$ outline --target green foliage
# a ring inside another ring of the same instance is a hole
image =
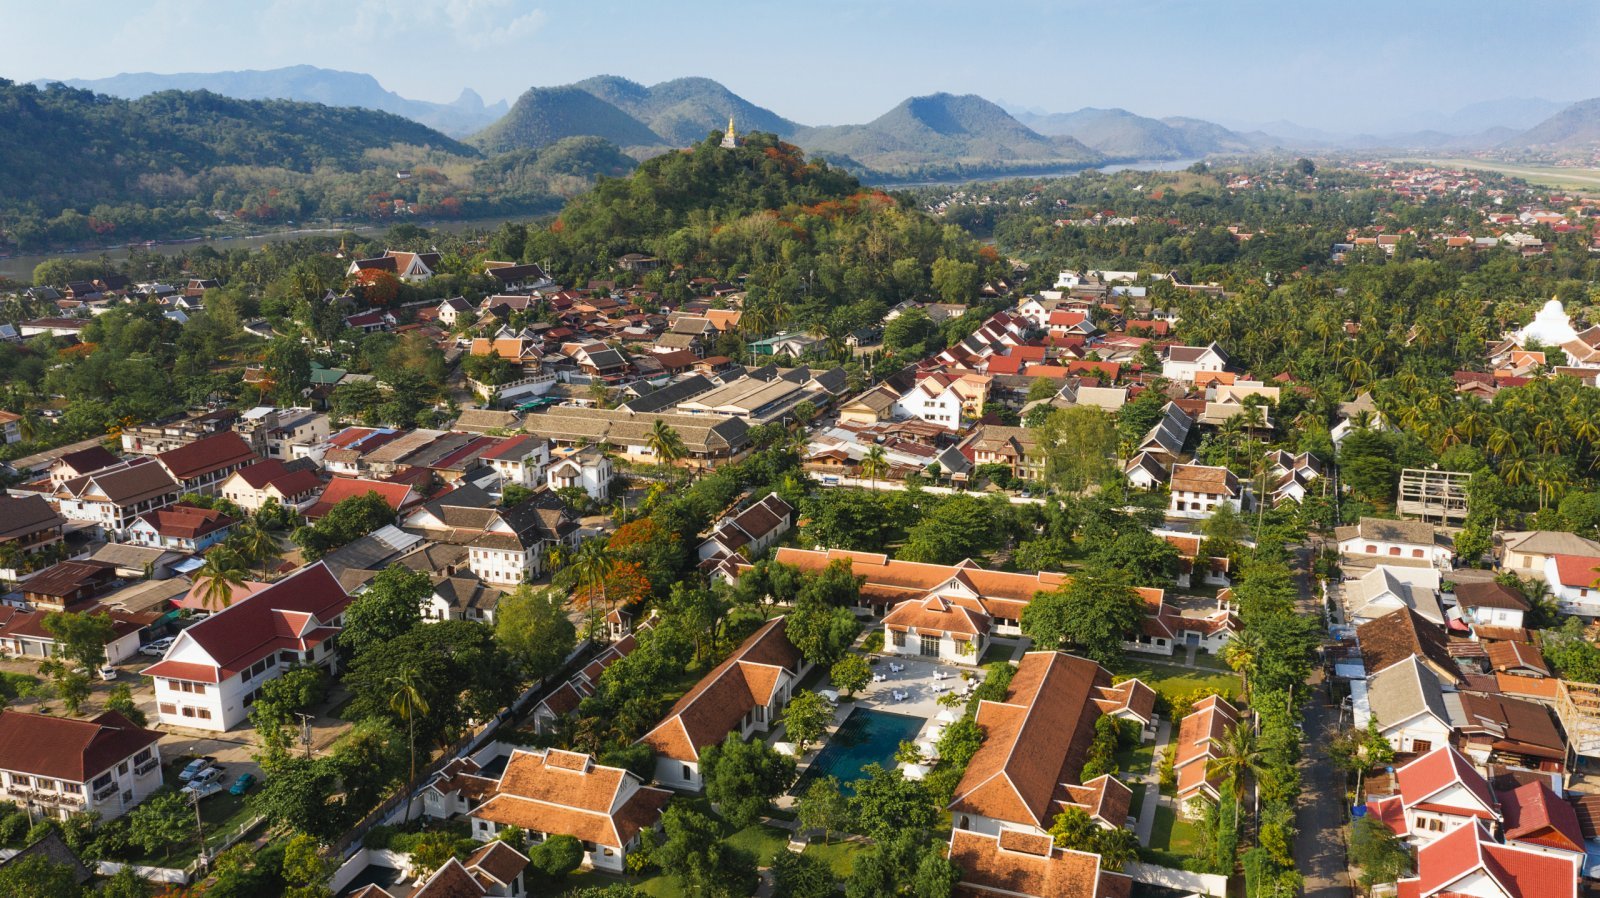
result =
[[[515,696],[518,681],[507,655],[496,642],[491,627],[475,621],[451,620],[422,625],[385,642],[374,644],[353,659],[342,681],[353,697],[348,711],[355,717],[384,717],[399,726],[408,723],[392,708],[393,680],[409,673],[430,712],[415,720],[418,742],[443,744],[462,731],[469,719],[489,720]]]
[[[566,876],[582,864],[584,853],[583,844],[572,835],[556,834],[548,837],[529,851],[528,856],[533,867],[550,879],[558,883],[564,881]]]
[[[343,628],[340,633],[340,646],[349,658],[358,655],[368,648],[401,636],[422,623],[421,609],[433,593],[428,573],[394,565],[381,570],[364,591],[355,596],[345,613]]]
[[[1363,888],[1370,889],[1375,885],[1391,883],[1412,873],[1412,861],[1408,847],[1379,818],[1371,815],[1355,819],[1351,824],[1349,838],[1349,861],[1361,869],[1359,880]]]
[[[91,669],[97,668],[105,663],[105,645],[115,637],[114,623],[106,613],[86,614],[66,611],[48,613],[43,620],[44,629],[56,640],[61,657],[78,663]]]
[[[1137,858],[1138,839],[1131,831],[1121,828],[1107,829],[1094,822],[1085,811],[1079,808],[1069,808],[1057,816],[1049,831],[1056,847],[1101,855],[1101,867],[1107,870],[1120,871],[1127,862]]]
[[[1116,774],[1121,771],[1114,757],[1120,743],[1121,729],[1117,719],[1104,714],[1094,721],[1094,736],[1088,751],[1080,776],[1086,782],[1104,774]]]
[[[936,826],[938,811],[925,786],[919,781],[906,779],[898,769],[886,769],[880,765],[872,764],[863,769],[864,777],[855,782],[855,794],[848,800],[857,831],[881,843],[888,841],[901,834],[929,832]]]
[[[342,832],[344,817],[340,808],[331,798],[337,793],[339,779],[336,764],[327,758],[313,760],[291,757],[274,766],[271,773],[248,799],[249,806],[272,823],[326,841]]]
[[[866,686],[871,677],[871,668],[866,658],[860,655],[847,653],[830,667],[830,681],[835,688],[848,697]]]
[[[876,491],[840,488],[817,491],[805,497],[802,503],[803,518],[807,521],[804,531],[806,541],[826,546],[864,551],[882,551],[891,544],[902,541],[908,531],[919,519],[919,514],[903,491]]]
[[[301,547],[308,560],[315,560],[381,527],[394,522],[396,513],[381,496],[374,491],[360,496],[353,496],[337,503],[317,523],[297,528],[290,538]]]
[[[1042,647],[1075,646],[1086,656],[1102,664],[1114,663],[1122,657],[1122,643],[1136,633],[1143,619],[1144,603],[1130,583],[1128,575],[1118,570],[1084,569],[1059,590],[1039,593],[1023,610],[1020,629]]]
[[[815,857],[784,850],[778,853],[771,866],[771,873],[774,883],[772,894],[775,898],[830,898],[837,885],[832,872],[827,863]]]
[[[1111,418],[1104,410],[1091,406],[1077,405],[1052,411],[1037,428],[1037,442],[1045,460],[1044,479],[1058,490],[1069,493],[1077,493],[1116,474],[1117,430]]]
[[[110,711],[117,711],[127,718],[137,726],[144,726],[146,722],[146,716],[142,710],[138,708],[132,696],[131,689],[126,683],[120,683],[112,688],[106,699],[106,709]]]
[[[708,746],[701,753],[700,765],[707,798],[711,800],[724,820],[737,831],[757,821],[768,809],[771,799],[780,794],[794,779],[795,764],[792,758],[782,755],[760,740],[743,741],[736,733],[730,733],[721,744]]]
[[[32,855],[0,868],[0,893],[15,898],[81,898],[87,894],[84,888],[77,883],[75,870],[67,865],[54,863],[43,855]]]
[[[151,854],[161,852],[164,857],[169,857],[172,849],[187,842],[194,834],[194,822],[191,809],[183,794],[165,789],[149,797],[130,813],[128,819],[129,840]]]
[[[833,708],[818,694],[809,690],[801,690],[793,695],[789,703],[780,714],[780,720],[784,723],[786,736],[797,745],[797,752],[803,752],[806,746],[820,740],[833,720]]]
[[[801,601],[786,620],[786,632],[789,639],[810,663],[821,666],[830,665],[844,654],[859,633],[862,625],[848,608],[823,604],[819,598]]]
[[[1545,638],[1542,646],[1545,657],[1553,666],[1558,675],[1565,679],[1588,683],[1600,683],[1600,649],[1585,637],[1583,620],[1576,617],[1569,617],[1556,629],[1543,631]]]
[[[959,493],[944,499],[923,513],[920,519],[907,533],[906,543],[897,556],[904,560],[940,564],[954,564],[966,558],[979,558],[999,548],[1005,541],[1012,519],[1011,506],[1003,496],[981,497]]]
[[[525,584],[513,592],[502,597],[495,609],[494,637],[527,680],[537,680],[556,672],[576,644],[576,628],[566,614],[565,597],[560,591],[549,589],[536,590]]]
[[[733,898],[749,894],[755,875],[755,858],[728,842],[716,821],[681,804],[668,805],[662,817],[662,834],[660,843],[651,852],[652,859],[669,875],[673,876],[686,894],[707,896],[711,898]]]
[[[818,778],[812,781],[796,803],[796,814],[800,825],[808,829],[821,830],[824,842],[828,842],[830,833],[847,829],[850,825],[850,813],[848,800],[842,792],[838,779],[830,775]]]

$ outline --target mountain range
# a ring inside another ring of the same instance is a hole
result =
[[[503,116],[509,107],[505,100],[488,106],[476,92],[465,88],[454,102],[445,104],[409,99],[386,89],[369,74],[333,70],[304,65],[274,69],[230,71],[207,73],[125,73],[105,78],[63,80],[65,85],[125,99],[135,99],[165,90],[205,90],[227,97],[247,100],[278,99],[371,109],[400,115],[457,138],[477,132]],[[42,88],[49,81],[37,81]]]
[[[1150,118],[1123,109],[1086,107],[1073,112],[1008,109],[975,95],[937,94],[910,98],[867,123],[809,127],[749,101],[710,78],[684,77],[648,86],[609,74],[562,86],[530,88],[513,103],[487,104],[468,88],[454,103],[440,104],[406,98],[384,88],[370,75],[304,66],[266,70],[172,74],[135,73],[63,83],[131,99],[164,90],[203,90],[240,99],[284,99],[387,111],[419,122],[489,153],[545,147],[569,137],[600,137],[639,159],[702,140],[710,132],[724,130],[731,115],[738,130],[769,131],[869,179],[889,181],[938,176],[1041,172],[1136,160],[1172,160],[1275,150],[1430,150],[1559,153],[1580,151],[1600,143],[1600,100],[1566,104],[1536,97],[1478,101],[1455,111],[1422,114],[1369,134],[1335,134],[1282,121],[1240,129],[1190,117]]]

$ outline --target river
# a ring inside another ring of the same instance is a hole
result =
[[[266,244],[310,236],[348,233],[369,234],[384,231],[389,225],[354,224],[346,227],[332,228],[307,228],[271,231],[247,236],[226,236],[162,243],[137,248],[150,253],[171,256],[182,254],[204,245],[214,246],[220,250],[240,247],[255,248]],[[123,245],[103,248],[88,248],[75,252],[60,252],[41,254],[28,254],[0,257],[0,276],[25,283],[30,282],[34,268],[42,262],[55,258],[96,259],[103,255],[114,261],[126,260],[131,254],[130,247]],[[529,216],[423,222],[408,222],[431,230],[454,232],[476,229],[492,230],[505,221],[527,221],[538,216]]]

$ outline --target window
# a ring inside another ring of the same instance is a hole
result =
[[[920,654],[926,657],[937,657],[939,654],[940,637],[931,635],[924,635],[920,637]]]
[[[893,639],[893,645],[898,648],[904,648],[906,641],[906,634],[902,631],[895,630],[891,631]]]
[[[97,790],[111,783],[112,779],[111,773],[107,772],[96,778],[92,782],[92,786]]]
[[[681,765],[683,781],[693,781],[693,772],[690,766],[686,764]]]
[[[1365,548],[1366,553],[1372,554],[1376,553],[1377,549],[1375,545],[1368,544]]]
[[[199,719],[210,720],[212,716],[211,713],[208,709],[201,708],[196,710],[196,715]]]
[[[1412,558],[1420,558],[1424,557],[1424,551],[1421,549],[1412,549]]]
[[[1389,548],[1388,553],[1391,556],[1397,556],[1401,555],[1401,550],[1399,546],[1393,546]]]
[[[1427,740],[1413,740],[1412,748],[1413,752],[1420,754],[1426,753],[1431,750],[1431,741]]]
[[[177,713],[176,705],[169,703],[160,703],[158,706],[159,713],[166,715],[173,715]]]

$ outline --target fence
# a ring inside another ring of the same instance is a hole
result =
[[[190,882],[190,870],[159,867],[153,867],[107,861],[99,861],[96,865],[96,874],[106,877],[113,876],[125,867],[131,867],[137,876],[147,881],[181,885]]]
[[[1228,887],[1228,876],[1197,873],[1137,862],[1128,862],[1123,869],[1134,881],[1176,890],[1213,896],[1226,896]]]

